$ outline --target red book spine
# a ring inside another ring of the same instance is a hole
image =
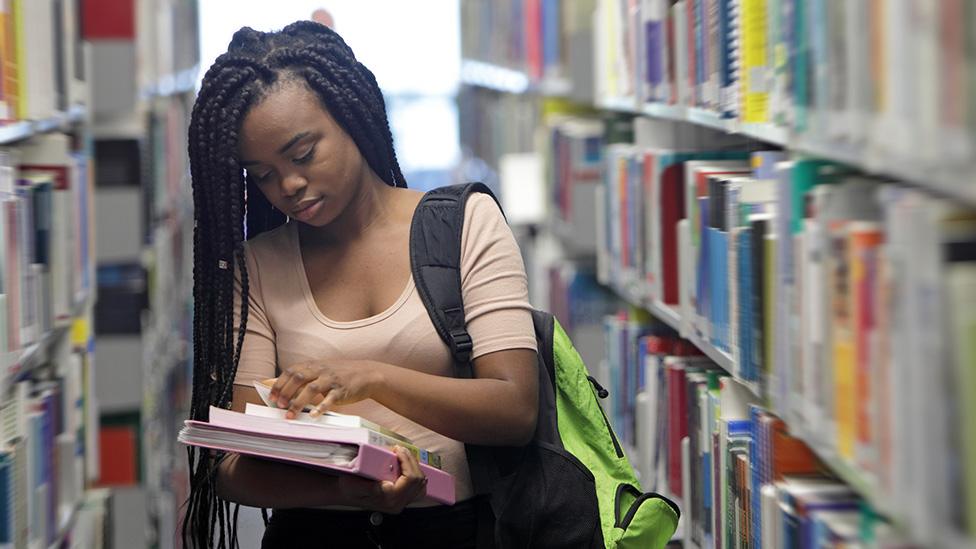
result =
[[[668,368],[668,405],[669,409],[668,420],[668,482],[671,493],[678,496],[682,495],[682,473],[681,442],[687,435],[686,379],[682,364],[670,364]]]
[[[660,194],[661,246],[661,264],[663,280],[662,284],[663,290],[662,301],[667,304],[677,305],[679,301],[677,225],[682,218],[685,210],[684,203],[684,164],[675,164],[665,169],[662,174]]]

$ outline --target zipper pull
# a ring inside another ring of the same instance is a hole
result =
[[[596,381],[594,377],[588,375],[587,378],[589,380],[596,390],[599,398],[604,399],[609,396],[609,392]]]

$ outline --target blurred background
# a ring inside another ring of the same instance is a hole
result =
[[[178,525],[188,489],[186,453],[175,437],[188,415],[192,366],[192,207],[186,151],[188,119],[201,78],[239,27],[269,30],[312,17],[335,28],[376,76],[386,101],[400,163],[411,188],[484,180],[499,196],[524,256],[533,306],[553,311],[610,397],[601,402],[646,490],[678,501],[683,517],[672,545],[690,547],[976,547],[976,3],[965,0],[456,0],[287,0],[0,0],[0,384],[0,548],[179,547]],[[241,509],[241,547],[257,547],[264,526],[259,509]]]

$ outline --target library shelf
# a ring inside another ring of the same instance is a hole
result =
[[[791,433],[806,443],[830,471],[835,476],[847,484],[862,497],[880,514],[889,518],[893,516],[891,508],[878,493],[874,484],[865,473],[849,462],[841,458],[818,442],[812,434],[802,431],[791,425]],[[611,284],[611,289],[622,299],[631,305],[648,311],[651,315],[680,332],[681,326],[681,314],[672,307],[633,290],[634,284]],[[704,340],[694,331],[687,339],[734,379],[759,398],[763,398],[761,390],[756,382],[744,380],[737,374],[738,370],[732,356]]]
[[[49,351],[51,347],[69,332],[73,319],[82,315],[88,304],[89,294],[86,293],[79,298],[72,309],[70,317],[66,319],[60,319],[35,342],[20,350],[8,353],[8,365],[15,365],[14,369],[3,374],[3,378],[0,382],[0,395],[4,395],[11,384],[28,378],[33,371],[41,367],[47,362]]]
[[[59,112],[48,118],[37,120],[27,120],[14,122],[0,126],[0,145],[12,144],[40,134],[65,129],[72,124],[82,121],[87,115],[86,107],[80,105],[76,105],[63,112]]]

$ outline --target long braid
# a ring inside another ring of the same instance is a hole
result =
[[[336,32],[316,23],[304,21],[287,26],[279,32],[263,33],[246,27],[236,32],[226,52],[207,70],[191,114],[188,143],[194,205],[193,300],[193,378],[191,419],[209,420],[209,406],[230,407],[234,380],[240,360],[249,313],[249,279],[243,241],[286,223],[286,219],[245,176],[238,158],[241,125],[249,110],[284,81],[303,81],[353,140],[370,168],[390,186],[407,186],[397,160],[383,96],[374,75],[356,59],[354,53]],[[238,547],[236,527],[238,507],[216,497],[216,473],[223,456],[189,446],[190,489],[183,526],[183,544],[189,547]],[[239,285],[239,306],[235,312],[235,283]]]

